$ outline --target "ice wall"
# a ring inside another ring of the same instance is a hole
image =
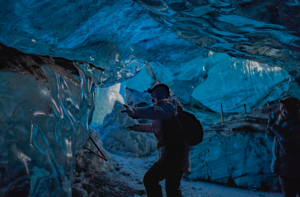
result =
[[[287,71],[278,67],[271,67],[268,65],[248,60],[241,60],[230,57],[224,53],[220,54],[218,53],[208,57],[206,64],[209,70],[207,79],[205,81],[195,88],[191,96],[214,111],[219,113],[221,112],[220,105],[222,103],[224,113],[244,113],[244,104],[246,104],[247,111],[265,104],[269,101],[273,101],[284,97],[289,87],[289,82],[290,76]]]
[[[30,196],[34,197],[47,196],[71,196],[71,186],[75,164],[75,155],[82,147],[90,134],[89,123],[91,122],[94,109],[94,91],[96,86],[105,87],[133,76],[137,73],[136,69],[128,70],[124,67],[116,70],[111,75],[105,74],[98,77],[97,73],[102,73],[103,69],[81,61],[71,61],[61,58],[53,58],[49,56],[31,55],[23,53],[0,43],[0,132],[0,196]]]
[[[115,101],[117,100],[124,104],[124,100],[121,94],[120,93],[121,84],[119,83],[110,87],[104,88],[97,88],[95,94],[95,110],[93,114],[92,122],[93,126],[98,126],[103,124],[103,120],[106,115],[112,111]]]
[[[148,88],[152,88],[152,84],[154,83],[153,74],[150,66],[147,63],[147,66],[145,67],[134,77],[126,81],[126,88],[127,88],[141,92],[146,91],[147,91]]]
[[[184,104],[186,108],[195,114],[201,120],[204,125],[211,125],[215,122],[220,120],[220,104],[222,103],[226,119],[234,113],[244,113],[244,104],[246,104],[246,110],[249,111],[253,109],[275,100],[280,99],[287,95],[287,91],[290,90],[291,81],[290,83],[291,76],[286,70],[279,67],[272,67],[268,65],[249,60],[243,60],[231,57],[224,53],[215,53],[210,51],[206,56],[202,56],[174,67],[162,65],[158,62],[149,62],[150,72],[143,68],[140,73],[126,82],[127,88],[141,92],[145,91],[155,83],[160,82],[167,84],[171,89],[172,93]],[[131,103],[148,103],[142,94],[135,96],[130,96],[126,99]],[[291,89],[297,89],[296,87]]]
[[[102,125],[104,117],[108,114],[111,113],[115,102],[117,100],[124,104],[126,95],[125,88],[136,90],[140,92],[146,91],[149,88],[151,88],[154,82],[153,75],[151,68],[148,64],[143,64],[138,73],[133,77],[123,82],[124,86],[119,83],[114,85],[106,88],[96,88],[95,110],[92,121],[92,128]],[[136,62],[132,62],[130,67],[137,67]]]
[[[279,111],[279,104],[275,104],[268,107],[261,107],[245,114],[233,116],[222,124],[223,123],[217,123],[205,131],[203,142],[192,148],[191,157],[192,172],[187,176],[193,180],[201,180],[218,183],[229,186],[235,186],[252,189],[274,190],[278,189],[278,180],[276,175],[271,172],[272,148],[272,143],[265,138],[265,132],[267,128],[267,120],[271,111]]]
[[[41,58],[41,65],[34,60],[37,56],[30,57],[25,55],[21,57],[14,58],[14,61],[10,60],[4,60],[6,67],[13,63],[16,67],[20,64],[25,64],[25,68],[32,69],[34,73],[11,72],[6,70],[0,72],[1,84],[0,114],[1,162],[1,185],[0,195],[5,196],[71,196],[71,182],[73,179],[73,173],[75,165],[75,153],[80,150],[85,140],[89,134],[89,129],[88,124],[91,118],[94,106],[94,86],[92,81],[84,72],[80,71],[80,81],[78,81],[63,69],[56,65],[52,58]],[[39,78],[39,74],[42,74],[43,78]],[[27,61],[21,61],[23,57]]]

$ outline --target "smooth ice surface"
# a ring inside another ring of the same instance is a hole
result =
[[[99,69],[85,62],[67,60],[60,58],[53,58],[49,56],[29,55],[8,47],[0,43],[0,123],[0,159],[0,196],[30,196],[34,197],[47,196],[71,196],[71,186],[75,165],[75,155],[86,142],[90,133],[89,125],[91,122],[94,109],[95,86],[105,87],[132,76],[137,73],[135,67],[130,70],[118,70],[110,75],[96,75]],[[106,101],[117,99],[121,100],[124,98],[119,94],[120,84],[109,88]],[[116,76],[119,71],[123,74]]]
[[[206,58],[202,56],[198,56],[197,58],[190,60],[185,61],[187,62],[181,62],[176,66],[174,65],[166,67],[166,66],[158,62],[151,62],[149,63],[152,69],[152,71],[160,82],[167,84],[170,87],[173,94],[177,95],[181,102],[188,103],[191,95],[195,87],[205,80],[207,77],[208,68],[206,63],[205,65]]]
[[[249,60],[240,60],[229,56],[225,54],[221,54],[217,53],[209,57],[205,63],[209,70],[207,79],[193,90],[194,91],[191,96],[214,111],[221,113],[220,104],[222,103],[224,113],[231,113],[236,112],[240,113],[244,112],[244,105],[245,103],[248,111],[254,108],[265,104],[269,101],[273,101],[284,97],[283,93],[286,92],[289,86],[289,80],[290,76],[287,71],[278,67],[271,67],[267,65]]]
[[[148,73],[152,71],[148,69],[152,69],[148,66],[146,67],[145,67],[134,77],[126,81],[126,88],[127,88],[139,91],[140,92],[146,91],[148,88],[152,88],[151,84],[154,82],[150,73]]]
[[[48,66],[42,66],[42,70],[47,78],[48,82],[38,82],[34,76],[26,75],[20,73],[4,72],[0,72],[1,83],[0,84],[0,115],[1,161],[0,165],[1,171],[1,186],[0,194],[11,196],[17,195],[45,196],[49,195],[54,196],[71,196],[71,182],[73,179],[73,172],[75,165],[75,153],[80,150],[89,133],[88,123],[93,111],[94,102],[93,97],[93,86],[91,81],[84,77],[85,73],[80,76],[81,84],[74,79],[67,77],[63,70],[60,72]]]
[[[97,88],[95,92],[95,110],[93,114],[92,122],[93,126],[98,126],[103,124],[103,120],[106,115],[106,114],[111,113],[112,110],[115,102],[117,100],[124,104],[124,100],[121,94],[120,93],[121,84],[119,83],[110,87],[104,88]]]
[[[224,53],[214,53],[210,51],[206,57],[201,57],[173,67],[167,67],[157,62],[149,62],[151,69],[151,73],[154,77],[143,69],[140,73],[126,82],[129,86],[128,88],[141,92],[146,91],[150,83],[150,79],[156,78],[159,81],[166,84],[170,87],[173,94],[176,95],[180,102],[184,103],[188,109],[192,111],[205,125],[210,125],[214,122],[220,120],[220,104],[222,103],[224,113],[244,113],[244,103],[248,111],[263,105],[267,103],[284,97],[290,86],[290,75],[286,70],[279,67],[270,67],[269,65],[249,60],[243,60],[231,57]],[[140,95],[127,98],[131,100],[138,99],[137,103],[147,102],[139,99]],[[296,87],[291,89],[297,89]]]

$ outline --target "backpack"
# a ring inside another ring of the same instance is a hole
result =
[[[184,137],[187,141],[190,146],[194,146],[198,144],[203,141],[203,130],[202,126],[200,122],[194,115],[189,113],[185,111],[179,111],[175,117],[176,121],[177,121],[181,131]]]
[[[202,142],[203,138],[203,131],[202,126],[199,120],[197,120],[195,116],[185,111],[179,111],[174,114],[171,119],[162,122],[162,127],[165,132],[163,132],[163,139],[167,141],[167,140],[180,138],[183,136],[186,140],[188,142],[189,146],[194,146]]]

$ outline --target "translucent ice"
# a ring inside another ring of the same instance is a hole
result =
[[[212,0],[200,1],[188,0],[184,1],[178,0],[136,0],[151,13],[150,15],[153,19],[173,32],[177,35],[191,42],[216,52],[225,52],[234,57],[254,60],[272,65],[280,65],[286,68],[294,68],[300,64],[299,59],[300,55],[299,51],[300,45],[299,38],[299,13],[300,3],[292,3],[288,0],[258,1],[245,0],[233,1],[218,1]]]
[[[105,87],[134,76],[138,71],[134,68],[128,71],[126,66],[120,69],[116,69],[114,73],[97,76],[104,70],[84,62],[75,62],[60,58],[51,58],[50,56],[28,55],[0,43],[0,132],[0,196],[31,196],[35,197],[46,196],[71,196],[71,186],[75,165],[75,154],[82,148],[90,133],[89,127],[94,109],[94,90],[97,85]]]
[[[278,67],[270,67],[270,66],[249,60],[240,60],[224,54],[214,54],[208,58],[207,63],[209,68],[207,79],[197,87],[195,87],[192,97],[199,101],[214,111],[221,113],[220,104],[222,103],[224,112],[226,113],[239,112],[240,113],[244,111],[244,105],[245,103],[248,111],[254,108],[265,104],[269,101],[273,101],[284,96],[283,93],[286,92],[289,86],[289,80],[290,76],[287,71]]]
[[[92,122],[93,126],[98,126],[103,124],[103,120],[106,115],[112,111],[115,101],[117,100],[124,104],[124,100],[120,93],[121,84],[119,83],[110,87],[104,88],[97,88],[96,91],[95,98],[96,96],[95,103],[95,112],[93,113],[93,117]]]

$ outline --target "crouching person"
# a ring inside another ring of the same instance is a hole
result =
[[[189,146],[179,130],[169,129],[171,128],[170,124],[174,124],[171,119],[176,112],[183,109],[180,103],[174,99],[170,99],[170,92],[168,87],[164,84],[158,84],[153,89],[148,91],[151,93],[153,105],[154,106],[141,108],[130,108],[129,106],[125,105],[126,110],[122,111],[126,113],[131,117],[135,119],[148,119],[153,120],[151,124],[134,125],[127,128],[130,130],[144,132],[154,133],[158,141],[157,146],[161,155],[158,160],[149,170],[144,177],[144,184],[148,197],[161,197],[163,196],[161,187],[158,182],[165,179],[166,193],[168,197],[182,197],[181,190],[179,189],[181,180],[184,172],[190,172],[190,151]]]
[[[300,101],[296,98],[290,97],[281,100],[280,109],[280,113],[277,119],[275,121],[274,115],[269,118],[268,125],[268,130],[266,134],[267,138],[273,141],[273,148],[272,171],[273,173],[278,174],[284,197],[296,197],[298,193],[300,197],[300,126],[299,117]]]

